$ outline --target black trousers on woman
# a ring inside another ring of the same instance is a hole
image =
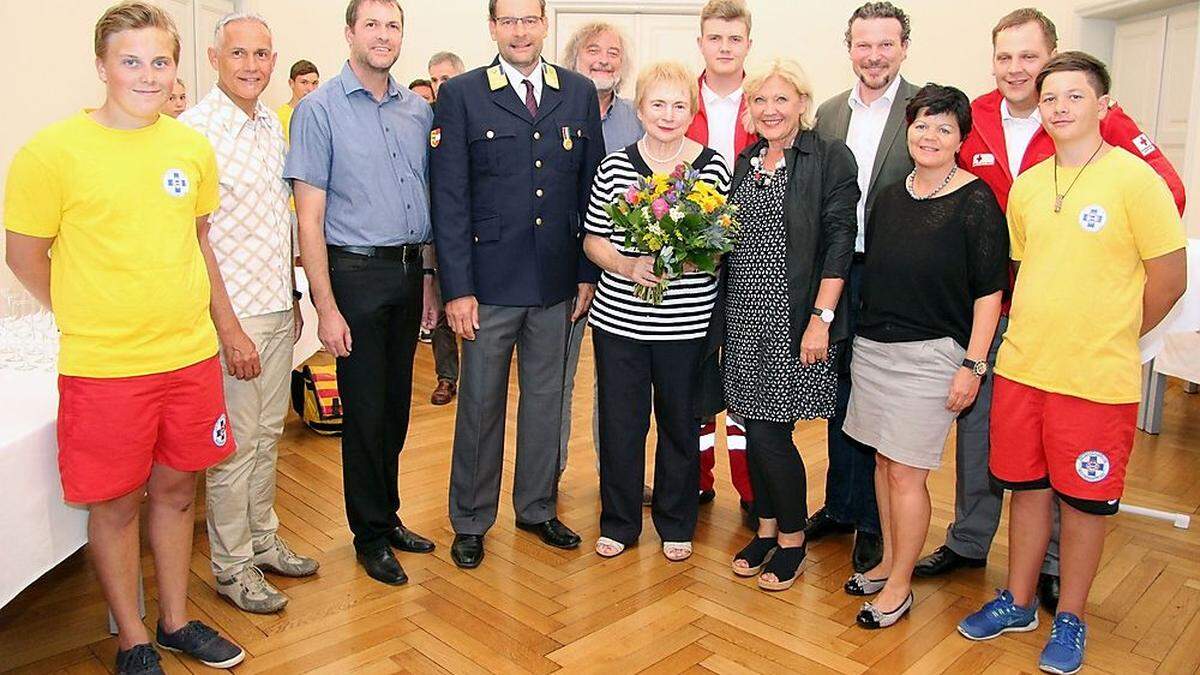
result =
[[[646,438],[648,434],[652,404],[657,428],[652,514],[655,529],[663,541],[692,541],[698,515],[699,427],[695,409],[699,365],[706,345],[704,340],[650,342],[627,339],[592,328],[599,391],[601,535],[629,546],[636,542],[641,532]]]
[[[750,419],[745,419],[747,447],[747,457],[752,488],[755,496],[754,508],[756,517],[777,520],[779,531],[785,533],[799,532],[806,527],[808,514],[807,500],[806,470],[801,456],[793,441],[792,435],[794,424]]]

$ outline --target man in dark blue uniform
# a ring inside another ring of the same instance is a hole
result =
[[[581,253],[581,222],[595,171],[605,152],[596,87],[585,77],[542,61],[541,52],[547,29],[543,0],[489,0],[489,29],[500,53],[492,65],[465,73],[442,84],[431,136],[431,196],[441,284],[450,327],[464,339],[449,500],[450,517],[456,534],[451,555],[459,567],[476,568],[483,558],[483,536],[495,521],[501,480],[509,370],[514,346],[518,354],[520,393],[513,502],[517,526],[537,533],[545,544],[566,549],[578,547],[580,538],[556,518],[562,402],[570,322],[587,313],[599,272]]]

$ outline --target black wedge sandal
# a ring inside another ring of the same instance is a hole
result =
[[[761,589],[769,591],[785,591],[793,585],[798,576],[800,567],[806,555],[806,544],[794,547],[779,547],[767,565],[764,566],[757,582]],[[762,576],[766,574],[772,574],[776,577],[776,581],[767,581]]]
[[[755,538],[736,555],[732,564],[732,570],[738,577],[750,577],[758,575],[771,556],[778,548],[776,537],[766,538],[755,536]],[[743,568],[735,564],[739,559],[747,562],[748,566]]]

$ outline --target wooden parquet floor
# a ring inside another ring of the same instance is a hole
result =
[[[237,673],[680,673],[965,673],[983,675],[1033,672],[1048,628],[975,644],[956,635],[955,623],[1004,584],[1007,527],[1002,524],[987,568],[915,583],[917,602],[909,618],[889,630],[867,633],[852,623],[860,601],[840,591],[850,572],[848,537],[812,544],[801,581],[787,593],[767,594],[729,572],[730,556],[746,542],[722,449],[718,449],[718,499],[702,509],[694,556],[687,563],[667,563],[647,517],[641,544],[615,559],[603,560],[591,550],[598,533],[598,491],[590,433],[592,366],[588,341],[576,389],[572,453],[561,491],[560,517],[584,536],[584,546],[572,553],[548,549],[513,525],[510,496],[516,397],[508,415],[509,451],[499,521],[486,539],[487,557],[479,570],[461,571],[450,561],[447,489],[454,406],[431,407],[427,397],[435,383],[430,348],[418,351],[412,426],[401,464],[402,515],[408,525],[438,541],[434,555],[398,554],[412,581],[399,589],[375,583],[356,564],[344,518],[338,442],[308,433],[292,418],[280,448],[277,507],[284,534],[294,548],[321,561],[320,575],[304,580],[273,579],[292,599],[284,613],[264,617],[240,613],[217,597],[209,570],[203,514],[198,514],[189,598],[192,613],[240,642],[250,654]],[[1089,602],[1088,673],[1195,673],[1200,665],[1200,521],[1184,532],[1162,522],[1123,514],[1110,520],[1103,560]],[[106,609],[84,556],[77,553],[0,611],[0,669],[28,673],[105,673],[112,667],[116,646],[106,633]],[[1200,500],[1200,399],[1171,386],[1161,437],[1139,436],[1126,501],[1196,514]],[[795,436],[809,467],[809,503],[818,507],[825,483],[824,424],[800,426]],[[953,515],[953,451],[942,469],[930,479],[934,511],[926,551],[942,543],[944,528]],[[147,625],[155,621],[154,568],[146,550]],[[194,662],[163,654],[168,673],[206,671]]]

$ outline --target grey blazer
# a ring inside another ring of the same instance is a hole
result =
[[[864,209],[864,224],[869,222],[876,197],[885,186],[904,180],[915,166],[907,149],[905,108],[919,88],[901,77],[899,86],[881,137],[880,148],[876,155]],[[815,128],[819,133],[844,141],[846,140],[851,114],[849,103],[850,90],[845,90],[822,103],[816,113],[817,118]]]

